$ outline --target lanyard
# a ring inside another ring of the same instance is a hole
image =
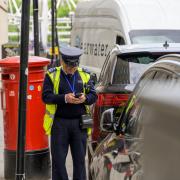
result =
[[[71,84],[66,76],[65,77],[66,80],[72,92],[75,93],[75,82],[76,80],[75,75],[74,73],[73,84],[72,86]]]

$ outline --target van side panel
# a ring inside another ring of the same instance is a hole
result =
[[[105,59],[109,52],[115,44],[116,42],[116,38],[120,33],[120,28],[119,30],[120,25],[117,19],[115,19],[108,17],[95,17],[91,18],[85,17],[87,18],[77,18],[74,25],[71,35],[71,44],[84,50],[84,54],[81,56],[81,60],[80,63],[82,66],[86,66],[91,70],[99,74]]]
[[[87,1],[78,3],[75,15],[75,20],[73,24],[73,28],[71,34],[71,45],[79,47],[83,49],[85,53],[81,57],[80,66],[84,66],[93,71],[99,74],[107,55],[112,48],[116,43],[117,36],[121,36],[126,44],[130,39],[125,37],[123,26],[120,17],[118,17],[120,9],[119,10],[118,3],[114,0],[97,0],[99,1],[93,0],[95,1]]]

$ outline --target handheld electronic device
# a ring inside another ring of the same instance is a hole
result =
[[[80,98],[78,97],[82,96],[82,93],[75,93],[75,98]]]

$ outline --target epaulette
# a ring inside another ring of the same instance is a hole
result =
[[[57,70],[56,67],[54,67],[47,70],[49,71],[47,72],[51,73],[55,72]]]
[[[86,73],[91,74],[91,72],[86,68],[82,68],[82,71]]]

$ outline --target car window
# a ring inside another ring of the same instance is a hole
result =
[[[125,61],[118,57],[116,62],[115,69],[113,77],[113,81],[112,84],[128,84],[130,83],[129,74],[129,63],[126,61]]]
[[[146,71],[150,64],[143,64],[133,63],[129,63],[130,75],[129,73],[130,84],[136,84],[140,78],[142,74]]]
[[[171,75],[168,73],[163,71],[160,71],[156,72],[156,73],[154,77],[154,80],[161,82],[165,80],[170,79]]]
[[[106,58],[101,71],[99,78],[99,82],[102,81],[103,78],[106,70],[107,66],[110,56],[110,52],[109,52]]]
[[[103,79],[102,80],[104,84],[109,84],[111,82],[111,78],[113,73],[114,64],[117,58],[115,51],[114,53],[112,53],[106,66],[106,68],[104,72]]]
[[[174,84],[174,80],[175,82],[177,77],[176,78],[175,74],[170,73],[172,72],[166,71],[160,71],[156,72],[156,73],[154,77],[154,82],[155,80],[158,84],[162,84],[162,86],[166,86],[167,88],[167,84],[169,87]],[[167,83],[164,83],[165,82]]]
[[[126,136],[139,137],[139,135],[142,133],[140,132],[142,129],[142,108],[139,103],[138,100],[136,100],[132,103],[134,103],[131,109],[131,111],[129,111],[128,117],[128,121],[126,129]]]
[[[132,107],[130,111],[129,112],[128,118],[129,118],[126,131],[126,135],[141,138],[143,138],[143,119],[148,118],[146,117],[152,113],[148,110],[149,109],[143,107],[139,101],[140,93],[139,96],[137,91],[137,97],[136,99],[134,98]],[[170,72],[166,71],[158,71],[157,73],[156,71],[152,79],[144,89],[146,91],[150,84],[151,88],[156,88],[157,82],[158,84],[161,83],[166,89],[168,88],[172,88],[177,83],[179,79],[178,76]],[[143,85],[144,87],[145,85],[145,84]],[[142,83],[141,86],[142,87]],[[158,80],[160,81],[157,81]]]
[[[119,120],[119,130],[123,133],[124,133],[128,134],[128,136],[133,136],[137,135],[137,129],[133,129],[136,127],[138,127],[139,120],[142,108],[139,103],[139,98],[142,91],[146,89],[148,82],[152,80],[153,79],[156,72],[157,71],[151,71],[142,78],[136,86],[136,87],[133,94],[131,96],[122,114],[122,115]]]
[[[113,74],[112,84],[136,84],[143,73],[144,73],[151,63],[155,61],[155,57],[152,56],[147,53],[147,54],[142,53],[138,54],[127,54],[119,56],[118,57],[116,62],[115,65],[114,76]]]
[[[154,30],[150,29],[152,30],[134,30],[129,33],[132,44],[136,44],[155,43],[163,43],[167,41],[169,43],[180,43],[180,39],[179,34],[180,34],[180,30]]]
[[[148,113],[145,112],[139,101],[139,98],[142,93],[143,92],[147,90],[148,90],[149,85],[154,86],[158,83],[162,83],[162,85],[165,80],[167,82],[163,84],[167,87],[174,86],[174,84],[178,82],[179,79],[178,79],[177,75],[174,74],[168,71],[162,70],[163,71],[157,70],[159,71],[154,70],[152,71],[150,71],[143,77],[142,78],[136,86],[134,92],[130,98],[126,107],[123,112],[121,117],[119,121],[120,121],[120,130],[128,136],[139,137],[142,135],[141,129],[142,125],[142,120]],[[158,82],[156,83],[152,83],[152,81],[154,82]]]

